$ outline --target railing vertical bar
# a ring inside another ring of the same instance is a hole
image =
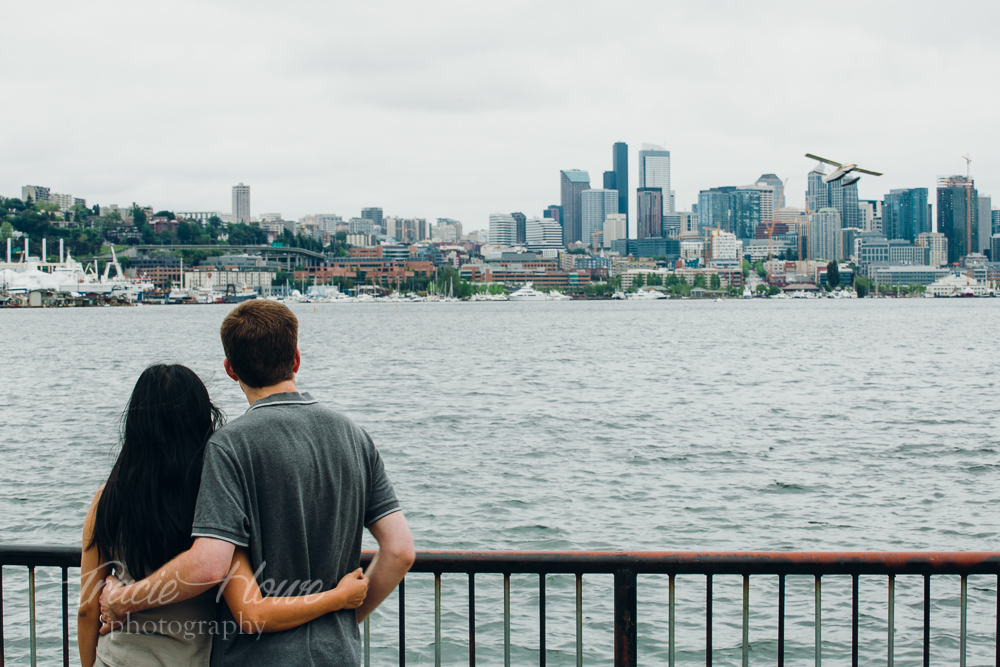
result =
[[[400,581],[398,588],[399,594],[399,663],[400,667],[405,667],[405,578]]]
[[[821,602],[821,575],[815,575],[815,667],[821,667],[822,655],[822,634],[821,629],[822,625]]]
[[[675,667],[675,578],[676,574],[669,574],[669,638],[668,653],[669,667]]]
[[[364,634],[364,667],[370,667],[370,617],[366,617],[363,624]]]
[[[635,570],[629,567],[623,567],[614,572],[614,667],[636,667],[638,661],[637,656],[637,574]]]
[[[0,667],[3,667],[5,663],[4,636],[4,625],[3,602],[3,591],[2,578],[3,568],[0,564]],[[1000,584],[1000,577],[998,577],[998,584]],[[1000,585],[998,585],[998,591],[1000,591]]]
[[[475,574],[471,572],[469,574],[469,663],[470,667],[475,667],[476,662],[475,657]]]
[[[749,574],[743,574],[743,625],[742,648],[742,667],[748,667],[749,663]]]
[[[711,667],[712,663],[712,648],[713,644],[712,639],[712,608],[713,586],[713,578],[712,574],[705,575],[707,579],[706,590],[706,667]]]
[[[583,605],[582,603],[583,591],[582,573],[576,573],[576,645],[577,667],[583,667]]]
[[[967,586],[967,575],[963,574],[961,577],[961,601],[960,634],[960,667],[966,667],[967,647],[967,605],[968,601]]]
[[[505,667],[510,667],[511,661],[510,626],[511,622],[510,611],[510,574],[505,572],[503,576],[504,594],[504,663]]]
[[[434,580],[435,588],[435,667],[441,667],[441,651],[442,647],[441,636],[441,573],[434,573],[435,581]]]
[[[779,575],[778,608],[778,646],[777,663],[778,667],[784,667],[785,633],[785,594],[786,574]]]
[[[69,648],[69,596],[68,567],[62,565],[61,569],[62,609],[63,633],[62,642],[64,667],[69,667],[70,663]]]
[[[859,574],[852,574],[852,656],[851,661],[852,667],[858,667],[859,611]]]
[[[29,621],[30,663],[32,667],[36,667],[37,662],[36,614],[35,601],[35,570],[34,566],[29,566]]]
[[[930,575],[924,574],[924,613],[923,636],[923,663],[924,667],[930,667],[930,620],[931,614],[930,597],[931,589],[930,582]]]
[[[1000,667],[1000,573],[997,576],[997,598],[996,602],[997,606],[996,626],[995,653],[995,658],[996,666]]]
[[[546,667],[546,626],[545,574],[540,572],[539,577],[539,667]]]
[[[895,574],[888,574],[888,599],[887,658],[887,667],[894,667],[894,594]]]

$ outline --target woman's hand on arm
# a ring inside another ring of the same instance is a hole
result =
[[[78,613],[77,638],[82,667],[92,667],[96,660],[96,649],[101,625],[99,600],[104,580],[112,571],[109,563],[104,562],[96,546],[91,546],[94,530],[94,523],[98,503],[104,487],[102,486],[95,495],[86,516],[83,528],[80,599]]]
[[[241,548],[236,550],[229,577],[222,584],[222,593],[235,619],[245,633],[277,632],[297,627],[333,611],[344,609],[354,609],[361,605],[367,593],[368,581],[360,568],[342,578],[336,588],[319,593],[293,597],[263,597],[252,569],[247,551]]]

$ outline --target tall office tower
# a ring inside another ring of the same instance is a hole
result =
[[[883,228],[883,202],[880,200],[859,200],[860,220],[861,228],[867,232],[882,232]],[[928,222],[930,218],[928,215]]]
[[[905,189],[895,189],[885,196],[882,208],[882,232],[889,239],[901,239],[913,242],[921,234],[931,232],[932,226],[927,207],[928,190],[924,188],[909,188]]]
[[[637,239],[641,240],[649,237],[658,238],[663,237],[663,190],[658,187],[638,187],[637,192],[637,212],[636,217]]]
[[[644,144],[639,152],[638,167],[638,187],[660,187],[663,194],[664,214],[676,213],[674,193],[671,189],[671,179],[670,152],[663,147],[651,144]]]
[[[725,230],[733,233],[740,239],[755,239],[757,226],[765,219],[762,215],[762,191],[755,188],[738,188],[730,193],[729,230]],[[766,193],[771,196],[772,192],[768,185]],[[767,222],[774,218],[772,210],[772,217],[767,219]]]
[[[995,209],[991,211],[992,230],[992,234],[996,234],[1000,233],[1000,209]],[[1000,261],[1000,260],[993,260],[996,261]]]
[[[627,239],[627,220],[624,214],[617,213],[610,214],[605,218],[603,236],[603,243],[605,248],[611,248],[614,241]]]
[[[774,208],[779,209],[785,207],[786,194],[783,183],[779,177],[772,173],[764,174],[757,179],[757,183],[764,183],[770,186],[774,192],[775,202]],[[768,217],[768,220],[773,219]]]
[[[828,205],[828,201],[827,184],[823,183],[823,179],[824,173],[822,164],[819,164],[807,174],[807,188],[805,196],[806,212],[813,213]]]
[[[514,212],[510,214],[515,220],[517,224],[516,237],[516,242],[519,244],[524,244],[526,240],[526,230],[525,226],[526,222],[526,215],[520,212]]]
[[[554,219],[562,227],[564,215],[562,206],[558,205],[551,205],[543,211],[543,217]]]
[[[978,194],[974,182],[961,175],[938,178],[937,191],[937,231],[945,235],[948,242],[948,263],[956,263],[979,246],[978,233]]]
[[[368,207],[362,209],[361,218],[365,219],[372,220],[376,227],[383,227],[383,210],[379,207]]]
[[[562,227],[554,217],[544,217],[542,218],[531,218],[526,221],[526,246],[531,250],[563,247],[562,236]]]
[[[991,201],[991,197],[987,196],[978,196],[978,240],[979,238],[978,252],[985,254],[991,247],[992,228]]]
[[[698,209],[697,213],[699,230],[703,233],[707,229],[720,229],[724,231],[731,231],[730,208],[730,193],[736,189],[729,187],[706,189],[699,193]]]
[[[614,171],[605,171],[603,174],[603,188],[606,189],[617,190],[616,183],[616,175]]]
[[[232,218],[234,223],[249,223],[251,218],[250,199],[250,186],[240,183],[232,188]]]
[[[590,189],[589,175],[587,171],[573,169],[560,171],[561,207],[564,216],[562,220],[564,246],[582,240],[583,236],[582,227],[582,192]]]
[[[511,246],[516,245],[517,223],[511,214],[497,213],[490,215],[489,222],[489,239],[491,244]]]
[[[812,214],[809,235],[809,257],[813,259],[832,260],[843,260],[842,245],[842,224],[839,211],[832,207],[825,207]]]
[[[779,207],[775,207],[775,202],[779,196],[779,190],[776,190],[773,185],[763,182],[758,182],[754,184],[746,186],[740,186],[738,190],[756,190],[759,194],[759,216],[761,222],[771,222],[774,218],[775,212]]]
[[[590,189],[582,192],[582,240],[587,247],[599,246],[601,240],[600,236],[603,232],[605,218],[610,214],[618,213],[618,194],[617,190],[599,189]],[[595,240],[594,234],[598,235]]]
[[[628,220],[629,214],[629,193],[628,170],[628,148],[626,143],[622,142],[616,142],[613,146],[613,170],[615,174],[615,188],[618,193],[618,213],[624,213]]]
[[[857,182],[842,186],[842,180],[827,184],[829,196],[829,206],[837,209],[840,214],[841,222],[843,227],[860,228],[860,212],[857,186]]]

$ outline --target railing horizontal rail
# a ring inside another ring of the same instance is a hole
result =
[[[442,664],[441,574],[468,574],[469,584],[469,665],[476,665],[475,574],[503,574],[504,596],[504,663],[511,664],[510,574],[539,574],[539,665],[545,665],[545,575],[573,574],[576,581],[576,664],[582,664],[583,575],[614,574],[614,662],[617,667],[631,667],[639,663],[637,652],[637,575],[669,575],[669,659],[673,665],[675,646],[675,575],[701,575],[706,577],[705,620],[705,663],[711,666],[713,650],[712,590],[714,574],[743,576],[742,665],[748,665],[750,652],[749,627],[750,576],[778,575],[777,664],[785,664],[785,578],[789,575],[807,575],[815,578],[814,643],[816,664],[820,666],[822,653],[821,582],[823,575],[849,575],[851,579],[851,665],[859,665],[859,577],[873,575],[887,578],[887,664],[893,665],[895,622],[895,576],[916,575],[923,577],[923,665],[930,665],[931,576],[952,575],[960,576],[959,628],[960,666],[966,664],[968,587],[968,575],[995,575],[1000,589],[1000,552],[763,552],[591,551],[549,552],[527,551],[437,551],[419,551],[412,572],[433,574],[435,602],[435,664]],[[68,586],[69,568],[79,568],[81,552],[79,547],[0,544],[0,566],[27,567],[31,665],[36,664],[35,609],[35,568],[60,567],[63,626],[62,649],[64,664],[69,664],[69,619]],[[405,596],[402,582],[398,591],[399,617],[399,665],[405,664]],[[3,577],[0,571],[0,667],[4,664],[3,609]],[[364,627],[366,665],[370,663],[368,622]],[[1000,594],[997,598],[997,639],[1000,639]],[[375,552],[364,551],[361,560],[366,567]],[[1000,655],[1000,641],[995,644]]]
[[[1000,574],[1000,553],[992,552],[734,552],[568,551],[556,552],[516,551],[441,551],[419,551],[412,571],[431,573],[563,573],[612,574],[623,568],[633,569],[637,574],[759,574],[849,575],[926,574],[933,575]],[[81,550],[77,547],[18,545],[0,545],[0,565],[79,567]],[[361,562],[367,564],[375,552],[364,551]]]

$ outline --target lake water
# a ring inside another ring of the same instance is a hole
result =
[[[296,305],[303,361],[299,387],[365,426],[379,446],[420,549],[643,550],[997,550],[1000,450],[995,364],[1000,357],[1000,300],[892,300],[586,302]],[[135,309],[0,310],[0,392],[0,543],[76,545],[87,504],[114,462],[119,414],[140,371],[153,361],[183,362],[199,372],[231,419],[244,412],[245,398],[223,372],[218,327],[230,306],[142,307]],[[678,577],[678,664],[704,663],[704,576]],[[584,577],[586,664],[609,664],[612,649],[610,577]],[[413,574],[407,586],[407,645],[411,664],[433,664],[433,579]],[[717,576],[715,602],[715,664],[740,664],[741,579]],[[644,576],[640,581],[640,663],[666,664],[665,580]],[[574,664],[573,578],[549,577],[548,664]],[[502,578],[477,576],[478,664],[502,664]],[[824,657],[843,663],[850,651],[850,578],[824,577]],[[958,663],[958,580],[934,578],[933,663]],[[537,664],[537,577],[513,577],[514,664]],[[752,578],[751,663],[773,665],[776,642],[775,578]],[[970,578],[970,665],[992,661],[996,579]],[[812,578],[789,578],[787,639],[790,664],[812,661]],[[900,577],[897,584],[896,657],[902,664],[919,658],[922,580]],[[862,664],[885,663],[885,580],[865,577],[862,581]],[[467,661],[466,578],[444,576],[445,664]],[[6,651],[12,665],[25,660],[24,568],[3,569]],[[43,657],[58,656],[57,575],[41,571],[39,582]],[[395,664],[395,596],[372,618],[373,664]]]

